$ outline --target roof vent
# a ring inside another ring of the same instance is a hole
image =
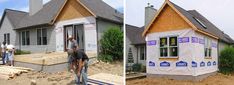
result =
[[[206,29],[208,27],[206,25],[197,18],[195,17],[193,17],[202,27]]]

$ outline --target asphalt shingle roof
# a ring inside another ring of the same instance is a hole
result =
[[[37,12],[36,14],[29,16],[28,12],[25,16],[17,15],[20,13],[9,13],[9,15],[14,15],[11,21],[15,23],[15,19],[18,19],[16,20],[18,22],[20,22],[15,24],[15,29],[27,28],[32,26],[45,25],[50,25],[50,24],[54,19],[56,15],[57,15],[59,11],[63,6],[63,4],[67,1],[65,0],[51,0],[51,1],[44,5],[42,9]],[[101,0],[81,0],[79,1],[83,4],[97,16],[97,18],[101,18],[116,22],[121,23],[123,23],[123,14],[118,12],[118,11],[113,8]],[[14,12],[18,12],[20,11],[16,11]],[[19,21],[18,20],[19,18]]]
[[[126,25],[126,37],[132,42],[130,43],[134,45],[139,44],[145,44],[146,43],[144,37],[140,35],[143,33],[144,29],[144,27],[140,27],[142,28],[130,25]]]
[[[233,39],[229,37],[229,36],[219,29],[207,19],[198,12],[195,10],[191,10],[187,11],[184,9],[171,2],[169,2],[173,4],[172,5],[181,13],[193,24],[200,30],[201,30],[214,35],[220,38],[220,40],[221,40],[227,43],[232,44],[234,43]],[[202,24],[199,23],[195,18],[199,19],[206,27],[203,27]]]

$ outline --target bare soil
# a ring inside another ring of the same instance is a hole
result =
[[[198,82],[193,81],[179,80],[181,81],[177,80],[174,80],[166,78],[147,78],[137,79],[131,80],[127,80],[126,84],[129,85],[234,85],[234,76],[232,75],[224,75],[220,73],[216,74],[218,75],[211,76],[201,81],[196,81]]]
[[[18,76],[13,79],[9,80],[1,80],[0,78],[0,85],[31,85],[31,81],[35,81],[36,83],[36,85],[74,85],[74,74],[67,71],[59,72],[55,73],[51,73],[37,72],[34,71],[34,72],[25,73]],[[89,65],[88,72],[88,76],[100,73],[106,73],[121,76],[123,76],[123,63],[121,62],[117,62],[112,64],[102,63],[103,62],[99,62],[90,66]]]

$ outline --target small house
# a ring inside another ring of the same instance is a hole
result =
[[[218,63],[219,51],[221,51],[226,44],[228,46],[233,44],[233,40],[229,36],[224,33],[208,20],[198,12],[195,10],[186,10],[173,3],[168,0],[166,0],[162,6],[152,20],[146,27],[142,35],[145,37],[146,43],[146,56],[147,76],[151,77],[154,76],[160,77],[164,76],[175,79],[180,79],[199,80],[208,76],[214,74],[218,71]]]

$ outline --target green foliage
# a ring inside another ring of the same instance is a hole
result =
[[[219,66],[220,72],[225,74],[229,74],[233,72],[234,72],[234,48],[230,47],[226,47],[225,49],[221,51],[221,55],[219,61]]]
[[[133,72],[141,72],[142,70],[142,65],[137,63],[136,63],[132,65],[132,68]]]
[[[31,52],[29,51],[20,50],[16,50],[15,53],[15,55],[20,55],[27,54],[31,54]]]
[[[98,56],[98,60],[100,60],[107,63],[108,61],[109,63],[113,62],[113,59],[111,55],[102,55],[102,54]]]
[[[105,32],[104,33],[101,40],[100,39],[101,49],[101,54],[108,55],[112,56],[113,58],[111,59],[116,60],[123,60],[123,33],[120,29],[119,27],[110,27],[109,30],[108,30]]]

